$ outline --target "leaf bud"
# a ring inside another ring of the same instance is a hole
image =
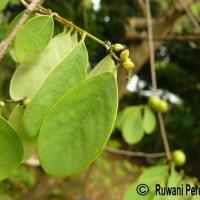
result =
[[[120,54],[120,58],[122,61],[126,61],[124,60],[128,59],[129,55],[129,50],[127,49],[125,50],[123,50]]]
[[[23,102],[23,107],[26,108],[27,108],[31,101],[30,99],[26,98]]]
[[[135,66],[133,62],[128,60],[129,61],[124,60],[126,61],[122,63],[122,66],[128,71],[132,70]]]
[[[124,50],[125,47],[121,44],[117,43],[115,45],[114,43],[113,50],[117,52]]]

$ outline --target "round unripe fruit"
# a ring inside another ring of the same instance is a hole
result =
[[[4,107],[5,105],[6,104],[2,101],[0,101],[0,108]]]
[[[125,47],[121,44],[116,43],[113,47],[113,50],[117,52],[124,50]]]
[[[161,111],[159,110],[160,108],[160,104],[162,100],[161,100],[159,96],[151,96],[148,100],[148,104],[152,109],[156,111]]]
[[[161,100],[159,107],[159,111],[163,113],[168,111],[168,103],[165,101]]]
[[[23,103],[24,108],[27,108],[31,101],[30,99],[26,98]]]
[[[125,62],[122,63],[122,65],[128,71],[131,70],[135,67],[134,64],[132,61],[129,61],[128,59],[125,60]],[[128,60],[128,61],[127,60]]]
[[[186,160],[186,157],[183,151],[179,150],[177,150],[173,152],[172,155],[172,159],[175,163],[177,166],[181,166],[185,164]]]
[[[129,58],[129,50],[127,49],[125,50],[123,50],[120,54],[120,58],[123,62],[124,61]]]

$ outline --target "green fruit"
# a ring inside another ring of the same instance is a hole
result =
[[[159,96],[151,96],[148,100],[148,105],[155,111],[160,111],[160,104],[162,100],[161,100]]]
[[[126,61],[124,60],[128,59],[129,55],[129,50],[127,49],[125,50],[124,50],[120,53],[120,57],[121,61]]]
[[[181,166],[184,165],[185,161],[186,163],[186,157],[183,151],[179,150],[177,150],[173,152],[172,155],[172,159],[175,163],[177,166]]]
[[[159,107],[159,111],[163,113],[168,111],[168,103],[165,101],[161,100]]]
[[[0,101],[0,108],[4,107],[5,105],[6,104],[2,101]]]
[[[125,62],[122,63],[123,68],[124,67],[127,71],[132,70],[135,67],[134,63],[132,61],[129,61],[129,59],[126,59]],[[128,61],[127,60],[128,60]]]
[[[113,50],[117,52],[124,50],[124,46],[121,44],[116,43],[113,47]]]

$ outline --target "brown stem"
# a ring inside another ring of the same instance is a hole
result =
[[[142,157],[156,158],[161,157],[165,157],[166,155],[166,153],[165,152],[157,153],[149,153],[139,152],[135,152],[123,150],[116,149],[106,146],[104,149],[109,152],[113,153],[127,156]]]
[[[37,7],[40,2],[40,0],[34,0],[30,3],[31,4],[27,6],[26,12],[24,12],[24,13],[15,27],[10,34],[5,40],[0,43],[0,62],[1,60],[11,44],[11,43],[14,39],[21,26],[24,24],[30,15],[30,13],[34,12],[34,11]],[[22,1],[23,4],[26,2]]]
[[[157,113],[160,126],[162,136],[165,148],[166,153],[168,160],[171,160],[172,156],[171,158],[171,154],[167,138],[167,136],[164,123],[163,117],[161,113],[159,112]]]
[[[66,19],[60,16],[56,13],[53,13],[49,10],[41,6],[38,6],[39,8],[38,12],[41,13],[49,15],[52,15],[53,14],[54,19],[65,25],[67,25],[77,30],[78,32],[82,34],[85,33],[87,37],[88,37],[94,40],[98,43],[107,48],[108,48],[105,42],[99,39],[93,35],[87,32],[74,24]]]
[[[178,0],[181,5],[184,9],[191,21],[197,30],[199,34],[200,30],[200,27],[198,23],[198,22],[193,14],[190,10],[186,5],[184,1],[182,0]]]
[[[156,76],[155,67],[155,62],[154,49],[153,38],[152,21],[151,13],[150,9],[150,5],[149,0],[146,0],[146,10],[147,16],[148,32],[149,43],[150,55],[150,60],[151,70],[152,84],[154,92],[156,92],[157,88]]]
[[[180,35],[176,34],[178,35],[164,36],[164,37],[162,36],[154,35],[153,38],[154,41],[159,41],[164,42],[168,41],[171,42],[175,41],[182,42],[195,41],[199,41],[200,39],[200,35],[198,34],[190,34],[186,35],[178,34]],[[132,34],[134,35],[129,35],[128,37],[124,38],[125,43],[126,42],[130,42],[134,40],[143,41],[143,40],[147,41],[150,39],[146,36],[143,36],[139,34],[138,35]]]
[[[148,32],[149,41],[150,55],[151,71],[152,81],[153,91],[156,92],[157,90],[156,74],[155,67],[155,61],[154,50],[153,37],[152,24],[151,15],[150,4],[149,0],[146,0],[146,10],[147,14]],[[161,132],[165,149],[167,157],[170,162],[171,159],[171,153],[169,147],[169,146],[165,129],[164,121],[161,113],[158,112],[158,116],[160,127]]]

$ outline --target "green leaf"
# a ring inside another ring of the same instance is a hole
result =
[[[38,55],[40,53],[44,50],[47,45],[52,37],[54,27],[53,18],[50,16],[38,16],[31,19],[24,24],[19,31],[15,39],[15,47],[17,58],[22,62],[27,62],[35,59]]]
[[[113,60],[111,55],[110,54],[108,55],[99,62],[95,67],[89,74],[89,76],[91,76],[106,72],[110,72],[108,71],[112,72],[113,71],[115,67],[115,63],[114,60]],[[115,78],[117,75],[115,71],[115,73]]]
[[[144,111],[143,121],[143,125],[144,131],[148,134],[152,133],[155,130],[156,126],[156,118],[154,112],[147,106],[145,106]]]
[[[165,181],[168,172],[167,171],[168,167],[166,166],[154,166],[146,169],[144,171],[139,177],[136,183],[135,183],[129,187],[124,196],[123,200],[130,200],[137,199],[146,200],[159,199],[154,196],[155,194],[155,186],[156,184],[160,184],[162,185]],[[137,187],[141,184],[145,184],[147,185],[149,189],[149,193],[146,195],[139,195],[137,192]],[[167,199],[165,198],[161,198],[160,196],[160,199]]]
[[[4,10],[6,7],[9,1],[10,0],[1,0],[0,3],[0,11]]]
[[[14,130],[6,120],[0,116],[0,181],[1,181],[7,177],[8,177],[11,172],[19,165],[22,159],[23,155],[23,148],[20,139]]]
[[[23,125],[23,117],[25,109],[21,106],[17,105],[14,109],[9,117],[9,122],[16,131],[21,140],[22,144],[23,144],[24,152],[23,161],[27,160],[31,155],[35,152],[37,143],[37,137],[30,137],[27,135]]]
[[[174,198],[175,197],[176,198],[179,196],[167,196],[155,195],[153,199],[151,200],[170,200]]]
[[[8,26],[5,34],[5,38],[7,38],[10,34],[12,31],[16,26],[18,22],[24,13],[26,11],[23,11],[17,15]],[[11,56],[14,61],[19,62],[19,61],[16,56],[15,45],[14,46],[15,42],[13,40],[10,46],[9,51],[9,52]],[[28,19],[28,20],[36,16],[32,13],[31,13]]]
[[[51,70],[51,69],[55,67],[58,62],[63,59],[70,50],[71,48],[71,42],[70,33],[66,34],[61,34],[53,38],[45,50],[38,56],[37,60],[34,61],[29,63],[22,63],[17,69],[12,77],[10,85],[10,94],[13,100],[14,99],[20,99],[25,96],[28,96],[28,98],[32,98],[39,88],[47,75]]]
[[[162,183],[164,178],[166,178],[168,171],[167,173],[168,166],[167,166],[163,165],[165,166],[156,166],[150,167],[144,170],[144,171],[139,177],[137,182],[147,184],[149,187],[152,186],[155,188],[155,184],[158,183],[156,184],[160,184]]]
[[[8,26],[6,30],[5,37],[6,38],[9,36],[12,31],[16,26],[22,16],[25,12],[26,11],[23,11],[17,15]],[[32,18],[36,16],[32,13],[31,13],[27,21]]]
[[[177,187],[182,178],[180,174],[179,174],[175,171],[175,167],[173,165],[171,168],[171,172],[169,177],[168,180],[168,186],[171,187]]]
[[[76,30],[71,36],[71,46],[72,48],[76,45],[78,44],[78,34]]]
[[[140,108],[136,108],[130,112],[128,112],[126,120],[122,128],[122,134],[125,141],[129,144],[134,144],[138,143],[142,139],[144,135],[142,119],[141,109]]]
[[[192,196],[191,200],[199,200],[199,195],[195,195],[193,196]]]
[[[117,114],[117,118],[115,122],[115,127],[122,131],[123,126],[129,114],[128,113],[134,112],[136,108],[137,107],[128,107],[124,109]]]
[[[186,194],[186,185],[190,185],[191,189],[192,187],[196,187],[193,180],[191,179],[193,178],[186,178],[184,179],[183,179],[180,181],[178,186],[183,188],[183,194],[182,199],[185,200],[193,200],[193,197],[195,200],[194,195],[192,198],[191,191],[188,191]],[[199,197],[197,194],[198,198],[199,200]]]
[[[60,98],[47,114],[40,129],[38,147],[39,158],[42,166],[47,173],[56,176],[60,177],[74,174],[84,169],[95,160],[102,150],[109,138],[114,125],[114,122],[116,117],[118,102],[116,81],[112,73],[108,72],[90,78],[82,82]]]
[[[137,192],[137,188],[139,185],[139,183],[137,182],[135,183],[130,186],[129,187],[126,191],[124,195],[123,200],[152,200],[153,196],[153,195],[150,191],[148,194],[144,195],[139,195]]]
[[[76,45],[62,61],[51,71],[46,79],[36,94],[33,98],[30,104],[26,110],[24,116],[24,123],[26,131],[29,136],[35,136],[37,135],[45,115],[55,102],[70,89],[77,84],[83,80],[87,78],[88,56],[87,51],[83,40],[78,45]]]

